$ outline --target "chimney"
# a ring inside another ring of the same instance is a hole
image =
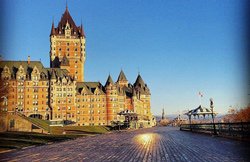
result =
[[[30,64],[30,56],[28,56],[28,64]]]

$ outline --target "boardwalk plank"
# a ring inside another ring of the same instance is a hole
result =
[[[248,152],[250,152],[250,146],[245,144],[244,142],[221,138],[216,138],[206,135],[180,131],[178,129],[169,127],[154,127],[156,128],[143,129],[118,133],[113,133],[91,137],[78,138],[78,139],[54,144],[28,148],[23,150],[18,150],[1,154],[0,155],[0,161],[30,161],[31,159],[39,161],[82,161],[90,162],[94,161],[96,162],[115,161],[119,162],[121,161],[130,162],[147,161],[151,162],[172,161],[190,162],[201,161],[245,161],[249,160]]]

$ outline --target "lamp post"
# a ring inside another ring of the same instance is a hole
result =
[[[213,124],[214,135],[218,135],[217,134],[214,121],[214,113],[213,109],[214,111],[213,107],[214,108],[213,104],[213,100],[214,99],[210,98],[210,107],[212,112],[212,116]]]

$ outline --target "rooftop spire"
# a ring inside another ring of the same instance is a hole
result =
[[[113,84],[114,84],[114,83],[111,76],[110,77],[110,73],[106,82],[105,87],[109,85],[110,83]]]
[[[117,82],[122,81],[127,81],[127,79],[122,69],[121,70],[121,71],[118,77],[118,78]]]
[[[134,85],[139,85],[144,86],[145,84],[141,76],[140,75],[139,73],[138,75]]]
[[[81,26],[76,26],[76,25],[73,19],[70,14],[68,7],[68,5],[67,0],[66,1],[66,8],[57,26],[54,26],[54,35],[65,35],[65,28],[67,24],[70,26],[71,31],[71,35],[73,35],[78,37],[82,37],[86,38],[85,37],[83,26],[81,22]]]
[[[82,20],[81,20],[80,33],[81,36],[85,37],[85,35],[83,29]]]
[[[68,11],[68,5],[67,0],[66,1],[66,11]]]
[[[54,17],[52,21],[52,26],[50,35],[54,35],[55,34],[54,21]]]

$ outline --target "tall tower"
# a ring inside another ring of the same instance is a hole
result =
[[[162,120],[166,119],[165,118],[164,107],[162,110]]]
[[[57,27],[54,27],[54,22],[52,22],[52,26],[50,36],[50,67],[52,68],[56,68],[67,69],[72,77],[74,77],[76,81],[81,82],[85,81],[84,80],[84,66],[86,57],[85,50],[85,36],[82,24],[80,25],[82,26],[76,26],[76,25],[70,14],[68,10],[68,7],[66,5],[66,9],[60,20]]]

